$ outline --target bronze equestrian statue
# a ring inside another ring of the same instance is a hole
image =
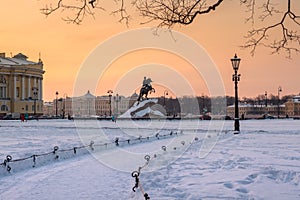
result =
[[[139,102],[145,100],[143,99],[147,99],[148,101],[148,96],[147,98],[149,91],[150,93],[153,92],[155,93],[155,89],[152,87],[151,82],[152,82],[151,78],[146,79],[146,78],[145,76],[143,82],[143,86],[140,90],[140,91],[137,101]]]

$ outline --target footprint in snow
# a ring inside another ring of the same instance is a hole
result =
[[[246,193],[250,192],[245,188],[237,188],[236,191],[242,193],[246,194]]]
[[[226,188],[231,189],[234,187],[232,183],[230,182],[225,183],[223,184]]]

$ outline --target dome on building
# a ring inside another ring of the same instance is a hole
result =
[[[132,94],[130,98],[133,99],[137,99],[139,95],[135,92],[137,91],[135,91],[134,94]]]
[[[90,99],[88,98],[92,99],[90,98],[95,98],[95,96],[91,94],[89,90],[88,90],[86,94],[81,97],[83,98]]]

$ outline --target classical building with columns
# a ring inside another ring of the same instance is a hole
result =
[[[0,53],[0,116],[2,117],[6,115],[12,115],[13,118],[17,118],[20,114],[39,115],[43,115],[43,75],[45,72],[43,69],[43,63],[40,58],[38,62],[28,61],[27,59],[28,57],[21,53],[18,54],[12,57],[6,57],[4,53]]]
[[[95,96],[87,90],[87,93],[81,96],[75,97],[69,97],[65,94],[63,98],[58,98],[53,100],[53,102],[44,104],[44,115],[49,116],[53,116],[57,109],[57,115],[65,118],[66,116],[81,117],[96,117],[94,116],[103,117],[110,117],[110,113],[115,116],[118,116],[126,112],[136,101],[138,96],[135,92],[131,97],[126,97],[118,94],[109,96],[110,95]]]

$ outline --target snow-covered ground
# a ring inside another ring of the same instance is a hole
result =
[[[34,168],[32,159],[25,161],[8,163],[12,170],[7,172],[7,166],[0,165],[0,199],[44,200],[61,199],[107,199],[111,200],[126,199],[144,199],[143,193],[147,193],[151,200],[161,200],[238,199],[300,199],[300,120],[253,120],[241,121],[241,133],[237,135],[232,134],[233,121],[218,121],[178,120],[170,121],[161,120],[141,121],[120,120],[115,123],[108,121],[96,121],[40,120],[23,123],[19,121],[0,121],[0,158],[5,159],[7,155],[11,155],[13,160],[50,152],[50,154],[36,158]],[[142,166],[139,178],[140,184],[136,192],[131,191],[135,184],[135,179],[130,174]],[[94,141],[93,152],[89,146],[84,149],[80,149],[74,154],[73,148],[89,144]],[[59,146],[59,151],[52,153],[54,146]],[[149,162],[143,158],[146,154],[150,156]],[[120,142],[118,147],[114,141],[117,137]],[[103,144],[107,144],[104,149]]]

